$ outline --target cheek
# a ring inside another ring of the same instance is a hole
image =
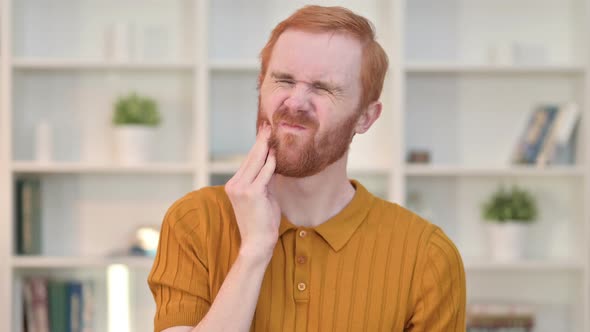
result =
[[[346,111],[342,105],[336,105],[328,98],[320,96],[310,99],[314,108],[317,119],[322,123],[325,121],[333,122],[337,122],[341,114]]]
[[[344,124],[350,125],[350,121],[356,122],[356,118],[354,114],[356,111],[344,105],[335,105],[329,102],[318,103],[317,105],[315,114],[319,125],[318,131],[322,134],[330,133],[341,128]]]
[[[262,107],[262,111],[270,118],[275,111],[282,105],[287,96],[285,93],[278,90],[273,91],[269,89],[261,89],[260,96],[260,102]]]

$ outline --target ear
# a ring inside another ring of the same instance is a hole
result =
[[[362,134],[366,132],[381,115],[382,107],[382,103],[379,101],[375,101],[368,106],[362,113],[357,121],[355,128],[355,133]]]

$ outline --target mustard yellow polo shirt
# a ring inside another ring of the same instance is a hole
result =
[[[458,250],[441,229],[400,206],[373,196],[358,181],[350,180],[356,190],[352,201],[338,214],[315,228],[296,227],[283,216],[280,225],[280,236],[264,277],[255,314],[250,331],[407,331],[434,332],[465,331],[465,314],[466,296],[464,267]],[[231,204],[221,185],[194,191],[177,200],[168,210],[163,221],[158,252],[148,279],[157,307],[154,322],[156,331],[180,325],[196,326],[208,310],[238,254],[240,243],[239,232]]]

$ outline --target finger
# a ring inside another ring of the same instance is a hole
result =
[[[263,144],[262,139],[262,138],[265,134],[264,132],[267,125],[266,123],[263,123],[258,131],[258,132],[254,146],[252,147],[244,159],[241,163],[240,166],[234,176],[234,178],[241,178],[243,175],[244,171],[247,167],[250,162],[251,156],[257,148],[258,145]]]
[[[265,127],[261,136],[256,143],[248,157],[248,162],[244,166],[241,176],[241,180],[247,183],[252,183],[256,178],[264,165],[267,158],[269,149],[268,142],[270,135],[270,127]]]
[[[258,174],[254,182],[254,186],[267,186],[269,183],[274,173],[276,166],[276,158],[274,150],[271,150],[268,155],[266,162]]]

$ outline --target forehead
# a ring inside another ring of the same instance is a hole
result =
[[[360,42],[353,37],[339,33],[316,33],[290,29],[282,33],[274,46],[269,64],[269,72],[277,70],[291,74],[298,80],[330,80],[348,84],[359,84],[362,55],[362,48]]]

